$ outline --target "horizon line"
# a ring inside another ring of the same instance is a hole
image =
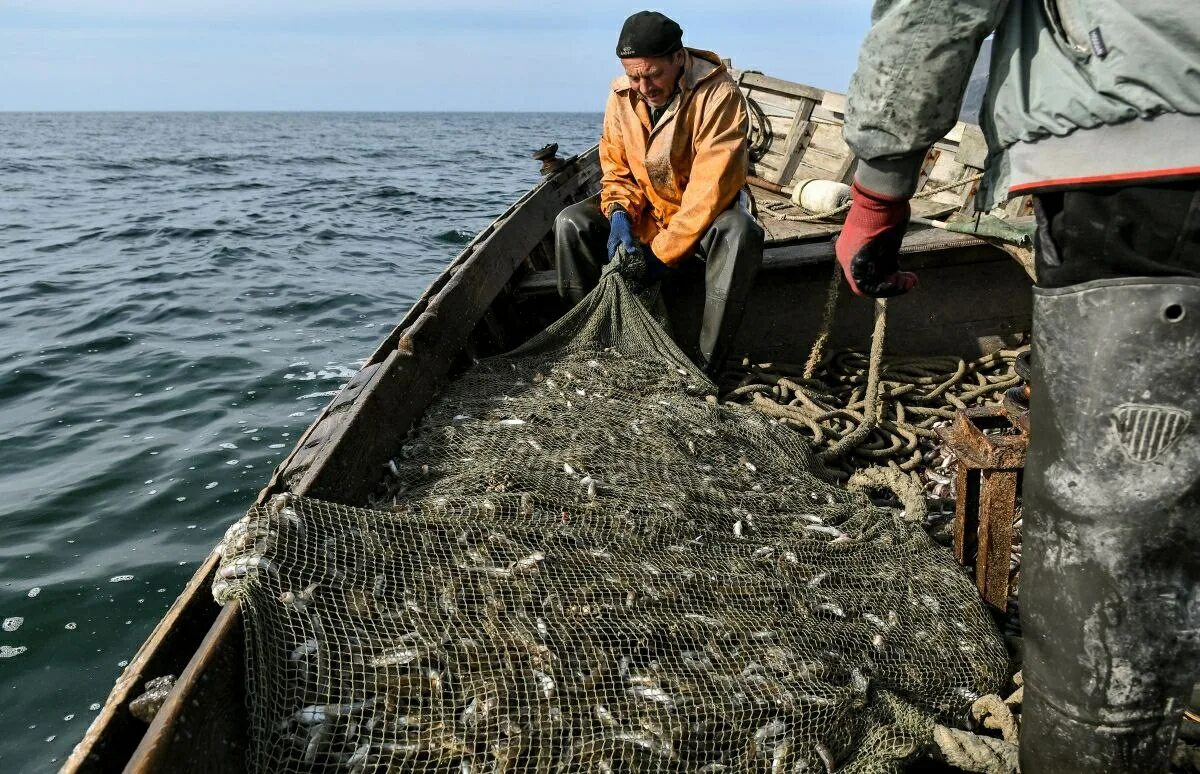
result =
[[[395,113],[400,114],[411,113],[434,114],[456,113],[467,114],[517,114],[540,113],[565,114],[602,114],[604,110],[530,110],[508,109],[446,109],[442,110],[424,109],[386,109],[338,108],[334,109],[256,108],[246,109],[226,108],[120,109],[88,108],[84,109],[16,109],[0,108],[0,114],[29,113]]]

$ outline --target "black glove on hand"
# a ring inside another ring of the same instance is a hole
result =
[[[613,259],[616,263],[616,271],[628,281],[649,285],[660,280],[669,267],[658,259],[647,245],[638,244],[634,250],[626,250],[622,244],[617,250]]]

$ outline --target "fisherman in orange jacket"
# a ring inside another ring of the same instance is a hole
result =
[[[640,252],[644,262],[635,279],[650,281],[667,278],[694,259],[703,263],[706,293],[696,360],[712,374],[722,366],[742,317],[751,285],[761,263],[763,231],[743,204],[748,164],[746,108],[738,87],[715,53],[682,47],[682,29],[660,12],[642,11],[626,19],[616,49],[626,74],[613,81],[605,111],[599,154],[603,174],[599,196],[565,208],[556,219],[555,232],[560,296],[576,303],[598,282],[602,265],[612,259],[620,245],[629,253]]]

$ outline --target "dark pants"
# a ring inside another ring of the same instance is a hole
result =
[[[1200,364],[1200,182],[1070,191],[1041,195],[1035,203],[1039,224],[1036,262],[1039,286],[1034,292],[1033,371],[1030,444],[1024,480],[1024,558],[1019,609],[1025,636],[1025,698],[1021,736],[1021,769],[1028,774],[1088,772],[1164,772],[1180,717],[1200,671]]]
[[[1039,229],[1036,259],[1038,283],[1040,287],[1057,288],[1098,279],[1138,276],[1175,276],[1200,277],[1200,183],[1191,181],[1171,184],[1084,189],[1043,194],[1034,199]]]
[[[697,245],[694,259],[702,263],[706,293],[697,351],[699,364],[712,374],[723,365],[745,312],[747,301],[762,260],[764,232],[745,208],[737,202],[719,215]],[[555,240],[560,296],[576,304],[598,283],[602,266],[609,260],[607,249],[610,221],[599,211],[599,196],[563,208],[555,222]],[[669,271],[663,281],[668,284],[687,271]]]

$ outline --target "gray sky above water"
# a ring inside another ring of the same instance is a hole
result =
[[[0,110],[446,110],[601,111],[608,82],[621,71],[614,55],[615,39],[625,15],[649,7],[663,11],[682,24],[687,45],[716,51],[739,66],[837,91],[845,91],[869,22],[870,0],[686,0],[659,7],[595,0],[567,5],[523,0],[161,0],[7,0],[0,9]]]

